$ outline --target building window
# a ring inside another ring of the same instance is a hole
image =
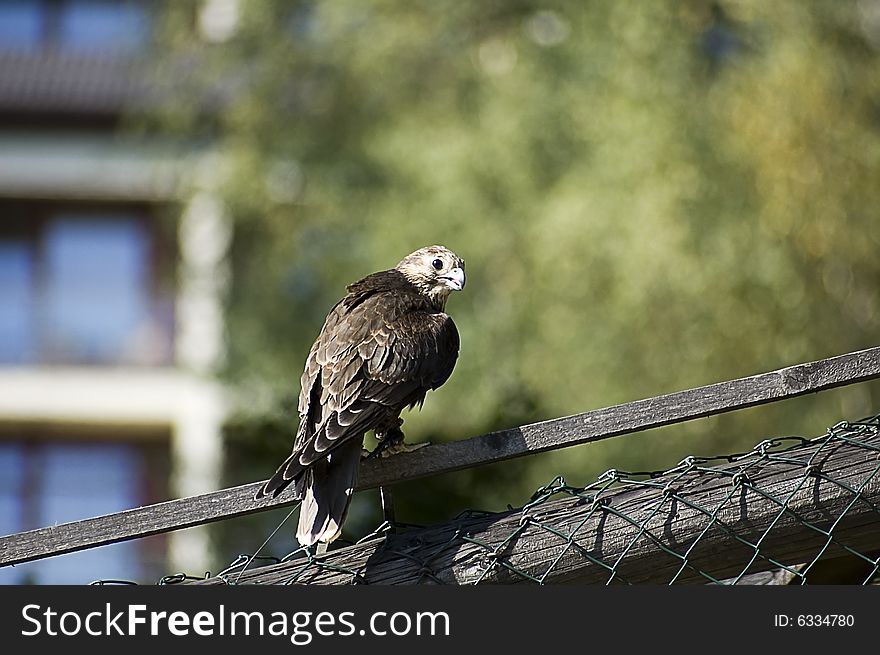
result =
[[[135,210],[44,210],[24,208],[17,224],[14,217],[0,229],[0,306],[0,364],[162,365],[172,363],[173,291],[170,282],[162,292],[158,277],[172,278],[171,271],[159,270],[165,261],[170,268],[172,258],[156,255],[162,248],[149,220]]]
[[[40,44],[43,32],[44,14],[42,3],[25,0],[0,0],[0,48],[19,51],[36,49]]]
[[[151,470],[154,457],[149,450],[131,443],[99,442],[29,441],[0,441],[0,534],[12,534],[41,527],[119,511],[152,502],[152,477],[163,477],[164,472]],[[164,539],[150,538],[125,542],[0,569],[0,584],[84,584],[99,579],[123,579],[141,582],[154,580],[162,573],[164,565]]]
[[[151,3],[139,0],[0,0],[0,49],[19,51],[33,51],[46,48],[75,52],[138,52],[146,46],[150,38],[152,18]]]
[[[74,50],[104,49],[133,51],[143,48],[146,44],[149,33],[148,10],[143,4],[116,0],[69,0],[63,3],[60,13],[58,40],[62,48]]]
[[[0,362],[18,364],[25,363],[33,360],[35,356],[34,341],[34,314],[32,290],[34,286],[33,266],[34,262],[32,250],[25,239],[0,239],[0,305],[3,309],[0,313]]]
[[[150,353],[140,353],[142,332],[149,332],[149,292],[147,262],[147,237],[138,223],[126,217],[117,217],[98,220],[61,217],[49,222],[44,237],[44,279],[42,299],[45,315],[43,323],[45,355],[52,361],[68,362],[105,363],[116,361],[136,361]]]

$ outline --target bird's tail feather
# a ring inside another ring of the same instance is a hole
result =
[[[329,543],[339,536],[356,485],[361,456],[361,440],[353,439],[350,443],[333,450],[326,458],[316,463],[302,474],[296,483],[297,493],[301,492],[302,501],[297,532],[297,539],[302,546],[310,546],[318,542]]]
[[[299,452],[294,452],[281,464],[275,472],[256,493],[255,498],[258,500],[265,496],[269,496],[276,497],[292,482],[300,480],[304,477],[302,473],[303,466],[298,462]],[[303,497],[301,493],[301,484],[296,485],[297,492],[294,497],[299,499]]]

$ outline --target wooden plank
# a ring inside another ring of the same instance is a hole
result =
[[[563,495],[527,509],[467,518],[438,526],[415,530],[332,551],[314,562],[299,559],[229,574],[226,579],[212,578],[200,584],[365,584],[584,583],[706,583],[715,580],[730,584],[742,573],[754,574],[787,566],[801,571],[822,552],[828,557],[848,554],[837,543],[867,554],[876,550],[880,533],[880,462],[877,458],[880,440],[877,434],[859,444],[839,442],[827,445],[812,443],[773,461],[755,454],[715,469],[720,471],[670,472],[641,486],[637,483],[604,494],[602,505]],[[861,581],[872,568],[869,563],[857,559]],[[732,484],[732,472],[747,472],[738,485]],[[826,548],[828,537],[819,530],[832,531],[837,542]],[[854,494],[839,482],[861,492],[856,502]],[[669,483],[675,495],[665,495],[663,489]],[[754,575],[741,582],[755,585]],[[810,466],[818,468],[822,475],[813,475]],[[821,449],[820,457],[809,457]]]
[[[770,372],[500,431],[464,440],[441,443],[385,459],[367,460],[361,467],[359,489],[365,489],[504,460],[553,449],[581,444],[821,391],[880,377],[880,346],[819,361],[797,365]],[[104,516],[34,530],[0,538],[0,567],[170,531],[295,503],[286,492],[275,499],[253,500],[254,493],[263,483],[257,482],[193,497],[174,500]]]

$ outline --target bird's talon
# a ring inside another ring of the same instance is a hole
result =
[[[431,444],[427,441],[414,444],[409,444],[402,442],[394,443],[380,450],[378,454],[379,457],[384,458],[403,453],[413,452]]]

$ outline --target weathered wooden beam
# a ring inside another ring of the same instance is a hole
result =
[[[840,545],[865,553],[876,552],[880,539],[880,438],[876,434],[861,445],[845,442],[809,444],[775,459],[756,454],[710,471],[703,468],[672,472],[642,485],[636,482],[605,494],[601,505],[573,496],[558,497],[527,509],[475,517],[386,537],[333,551],[310,562],[302,558],[210,579],[203,584],[403,584],[432,583],[459,584],[488,583],[705,583],[715,581],[755,584],[754,574],[788,565],[792,573],[805,570],[819,556],[849,555]],[[861,580],[874,568],[869,562],[861,561]],[[835,540],[827,547],[829,539],[822,531],[831,531]]]
[[[880,377],[880,346],[865,350],[761,374],[500,431],[464,440],[440,443],[389,458],[368,460],[361,467],[359,489],[370,488],[599,440],[794,397]],[[287,493],[275,499],[253,500],[255,492],[264,483],[256,482],[197,496],[174,500],[80,521],[42,528],[0,538],[0,567],[188,527],[296,503]]]

